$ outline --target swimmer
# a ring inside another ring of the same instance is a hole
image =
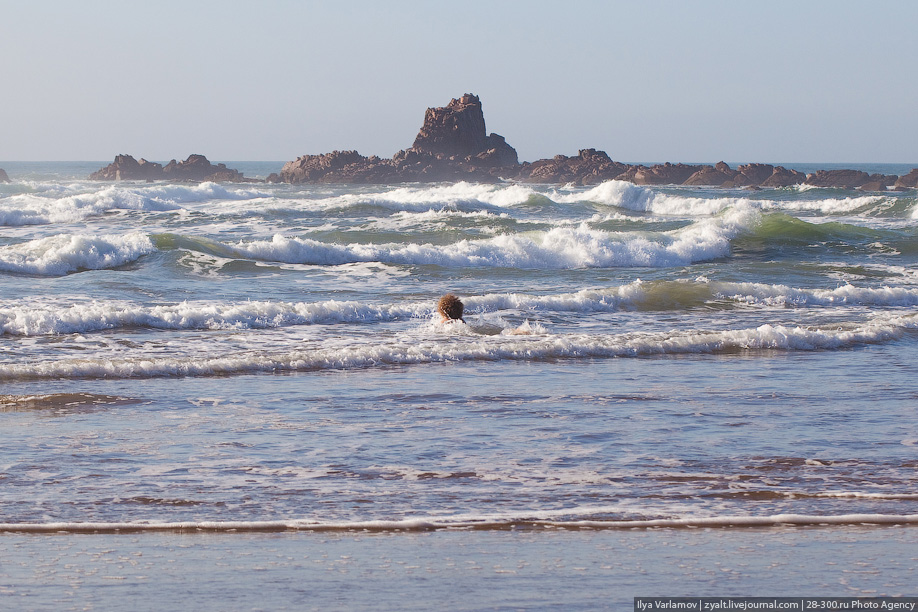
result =
[[[465,323],[463,318],[464,306],[461,300],[451,292],[441,297],[437,305],[437,312],[441,315],[443,323],[458,321]]]
[[[440,298],[437,305],[437,311],[441,316],[441,323],[451,323],[455,321],[466,323],[463,318],[464,306],[461,300],[451,292]],[[515,329],[509,331],[503,330],[499,327],[487,324],[474,326],[473,331],[487,335],[496,335],[502,333],[507,333],[511,335],[532,335],[532,330],[527,320],[524,324]]]

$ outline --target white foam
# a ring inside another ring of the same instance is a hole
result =
[[[888,196],[860,196],[840,198],[781,200],[752,199],[747,197],[738,198],[727,195],[713,197],[709,195],[701,197],[662,192],[652,188],[612,179],[587,190],[568,193],[552,192],[549,197],[560,203],[569,203],[588,201],[639,212],[648,212],[663,216],[698,216],[713,215],[736,206],[750,206],[764,210],[801,211],[814,211],[829,215],[849,213],[868,208],[875,208],[881,204],[891,206],[897,200]],[[918,212],[916,207],[913,218]]]
[[[445,267],[490,267],[566,269],[597,267],[664,267],[685,265],[729,255],[731,238],[751,229],[760,219],[759,213],[749,207],[737,207],[718,217],[703,219],[689,226],[669,232],[609,232],[590,228],[585,224],[575,227],[557,227],[550,230],[501,235],[482,240],[464,240],[448,245],[422,244],[330,244],[306,238],[291,238],[277,233],[270,241],[253,241],[224,246],[243,257],[266,261],[326,265],[373,261],[385,263],[417,265],[439,265]]]
[[[212,356],[149,356],[108,358],[102,357],[27,363],[0,363],[0,380],[20,380],[66,378],[105,378],[209,376],[258,372],[305,371],[336,369],[348,370],[389,365],[407,365],[454,361],[528,361],[544,359],[582,359],[628,357],[669,354],[711,353],[740,350],[833,350],[898,339],[908,330],[918,328],[918,315],[884,315],[857,326],[835,326],[825,329],[768,325],[751,328],[717,331],[684,331],[591,335],[584,334],[532,336],[460,334],[445,343],[441,333],[381,340],[375,338],[364,343],[330,344],[309,350],[301,349],[279,353],[258,351]]]
[[[0,200],[0,225],[11,226],[75,222],[113,210],[146,211],[171,211],[181,209],[181,204],[219,200],[246,200],[267,195],[253,190],[229,189],[214,183],[202,183],[197,185],[172,185],[166,184],[140,187],[108,186],[90,192],[72,194],[73,188],[64,190],[65,195],[55,192],[49,197],[45,192],[14,195]]]
[[[691,197],[667,194],[627,182],[614,180],[604,182],[588,190],[571,194],[555,194],[551,196],[556,202],[567,203],[588,201],[635,211],[650,212],[661,215],[699,216],[716,214],[739,204],[746,205],[751,203],[750,199],[729,197],[715,198]]]
[[[191,521],[171,522],[149,521],[95,522],[0,523],[0,532],[46,533],[67,532],[164,532],[199,531],[233,532],[278,531],[421,531],[444,529],[475,528],[505,529],[516,526],[581,529],[637,529],[660,528],[728,528],[794,526],[897,525],[918,524],[918,514],[855,514],[833,515],[781,514],[757,516],[735,515],[627,520],[629,519],[578,519],[574,517],[600,513],[604,509],[583,509],[573,508],[561,511],[540,511],[494,514],[447,516],[432,516],[385,520],[326,521],[310,519],[296,519],[249,521]],[[563,514],[572,518],[560,519],[549,518]]]
[[[462,220],[473,220],[479,232],[495,233],[498,231],[479,224],[481,223],[513,220],[508,213],[497,213],[489,211],[476,211],[466,212],[449,209],[443,209],[437,210],[429,209],[421,212],[405,211],[397,211],[386,217],[381,218],[377,217],[369,219],[367,224],[363,229],[374,231],[398,231],[415,230],[434,231],[447,229],[449,221]],[[313,232],[321,230],[312,229]],[[515,223],[521,223],[517,219]]]
[[[518,185],[489,185],[461,181],[453,184],[416,187],[415,186],[395,188],[381,193],[357,194],[341,197],[348,204],[357,203],[383,205],[391,204],[414,207],[447,206],[455,206],[463,204],[485,204],[497,207],[510,207],[524,203],[537,193],[529,187]]]
[[[452,184],[411,186],[388,188],[382,191],[374,190],[336,195],[323,192],[308,194],[314,197],[299,197],[297,193],[283,200],[284,208],[296,210],[335,210],[366,206],[371,206],[399,211],[423,212],[428,211],[456,211],[461,208],[486,209],[500,209],[511,208],[525,203],[539,193],[530,188],[519,185],[499,185],[470,183],[462,181]]]
[[[150,239],[146,234],[136,232],[123,235],[101,235],[61,234],[12,245],[0,246],[0,271],[44,275],[61,275],[82,270],[111,268],[123,265],[156,250]]]
[[[918,290],[899,287],[862,288],[847,284],[831,289],[808,289],[792,288],[787,286],[756,283],[719,283],[710,283],[712,290],[717,297],[748,303],[762,303],[771,306],[824,306],[855,305],[897,307],[918,306]]]
[[[331,300],[319,302],[252,301],[238,302],[198,301],[148,306],[122,301],[100,301],[78,298],[76,302],[36,299],[0,307],[0,334],[24,336],[81,333],[110,329],[137,327],[180,330],[185,329],[221,330],[232,329],[258,329],[305,325],[385,322],[412,319],[430,319],[433,313],[433,300],[393,304],[369,304],[364,302]],[[504,293],[462,297],[468,314],[506,311],[536,312],[614,312],[623,310],[684,308],[714,300],[729,301],[772,307],[817,307],[859,306],[906,307],[918,305],[918,289],[893,287],[865,288],[845,285],[832,289],[803,289],[771,284],[714,282],[702,278],[694,280],[644,282],[639,280],[620,286],[585,289],[576,292],[547,295]],[[381,273],[374,269],[364,273],[376,277]]]
[[[763,209],[776,209],[788,211],[814,211],[829,215],[849,213],[882,203],[890,202],[892,200],[884,196],[859,196],[861,197],[831,198],[812,200],[766,201],[759,202]]]
[[[186,302],[172,305],[144,306],[122,302],[106,302],[90,301],[65,305],[41,302],[0,308],[0,333],[25,336],[78,333],[128,327],[147,327],[161,329],[257,329],[309,324],[323,324],[386,321],[431,315],[431,303],[379,306],[349,301],[333,301],[301,303],[254,301],[236,303],[204,302]]]

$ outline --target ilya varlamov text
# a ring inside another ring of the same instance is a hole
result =
[[[659,610],[693,610],[703,612],[759,610],[798,610],[802,611],[867,610],[913,612],[918,608],[918,600],[911,598],[894,599],[888,598],[832,598],[828,597],[810,598],[634,598],[634,612],[651,612]]]

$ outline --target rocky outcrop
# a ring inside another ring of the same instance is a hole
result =
[[[10,182],[9,178],[5,170],[1,168],[0,169],[0,182]]]
[[[757,185],[757,186],[774,188],[779,187],[786,187],[803,183],[806,179],[806,174],[792,169],[788,169],[782,166],[775,166],[770,176]]]
[[[732,187],[751,184],[748,180],[741,180],[738,186],[737,179],[743,176],[740,172],[732,169],[724,162],[720,162],[713,166],[704,166],[695,172],[682,183],[686,185]]]
[[[117,155],[111,164],[89,175],[90,180],[156,180],[162,178],[163,165],[153,162],[149,162],[142,158],[139,162],[129,155]]]
[[[805,184],[821,187],[849,189],[857,189],[873,191],[882,191],[897,182],[898,177],[893,175],[871,174],[862,171],[846,169],[820,170],[807,175]]]
[[[638,165],[629,167],[618,179],[641,185],[652,185],[681,184],[701,168],[699,166],[680,164],[667,163],[650,166]]]
[[[452,99],[446,107],[427,108],[423,124],[418,133],[411,149],[418,153],[427,153],[433,156],[460,159],[483,155],[496,166],[516,166],[518,162],[517,152],[499,135],[494,133],[487,135],[481,102],[478,96],[468,93],[457,99]]]
[[[853,189],[861,186],[870,180],[870,176],[867,172],[852,170],[820,170],[807,175],[805,184],[820,187],[840,187],[849,189]]]
[[[171,160],[162,170],[162,174],[165,179],[175,181],[188,181],[201,182],[205,181],[224,182],[240,182],[244,180],[243,174],[234,169],[228,169],[224,163],[213,165],[204,155],[192,154],[186,160],[177,163],[175,159]]]
[[[357,183],[368,184],[467,180],[481,182],[512,180],[534,183],[570,184],[587,185],[615,179],[643,185],[689,185],[733,188],[746,187],[783,187],[805,183],[816,186],[883,190],[894,184],[899,189],[915,188],[918,181],[918,169],[897,181],[897,177],[850,170],[819,171],[808,175],[785,167],[759,163],[743,164],[734,169],[723,161],[713,165],[662,164],[650,165],[631,165],[613,161],[603,150],[583,149],[575,156],[556,155],[552,158],[520,163],[515,149],[500,135],[487,132],[480,99],[472,94],[466,94],[442,107],[427,109],[424,120],[411,148],[400,151],[390,159],[364,156],[355,151],[339,151],[318,155],[305,155],[285,164],[281,172],[268,177],[268,182],[305,183]],[[164,170],[167,174],[174,161]]]
[[[138,161],[129,155],[118,155],[111,164],[93,173],[88,177],[92,180],[150,180],[190,181],[199,182],[207,181],[220,182],[243,182],[251,180],[244,178],[243,174],[236,170],[227,168],[225,164],[212,165],[203,155],[192,154],[181,163],[173,159],[165,167],[158,163],[148,161],[142,158]]]
[[[758,163],[739,165],[735,170],[723,161],[713,166],[704,166],[688,178],[683,184],[688,185],[724,187],[728,188],[749,187],[784,187],[805,182],[807,177],[804,173],[778,166]]]
[[[617,178],[628,169],[628,165],[618,162],[613,162],[606,152],[590,148],[580,150],[578,156],[574,157],[558,155],[551,159],[545,159],[530,163],[521,164],[520,170],[516,175],[517,180],[534,183],[553,183],[596,184]]]
[[[364,156],[355,151],[338,151],[317,155],[305,155],[285,164],[280,173],[268,177],[268,182],[303,183],[355,183],[372,184],[422,181],[427,182],[464,180],[490,182],[512,177],[519,169],[517,152],[503,137],[496,133],[487,134],[480,99],[472,94],[466,94],[443,107],[427,109],[424,120],[411,148],[397,152],[391,159]]]
[[[893,187],[896,189],[911,189],[918,188],[918,168],[915,168],[905,175],[901,176],[894,182]]]
[[[274,174],[268,177],[269,182],[306,183],[326,182],[341,183],[386,183],[392,175],[391,167],[378,158],[367,158],[353,151],[335,151],[327,154],[302,156],[284,165],[279,176]]]
[[[756,186],[760,185],[774,174],[775,168],[772,164],[752,163],[748,164],[741,164],[736,168],[742,178],[743,184],[739,185],[739,177],[734,178],[734,185],[738,187],[741,186]]]

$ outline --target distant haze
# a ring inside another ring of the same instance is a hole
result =
[[[428,106],[441,106],[468,91],[481,97],[488,130],[502,134],[526,161],[595,146],[620,161],[918,162],[918,81],[916,77],[918,3],[912,1],[622,2],[465,1],[460,3],[408,2],[209,1],[137,3],[0,0],[0,160],[110,160],[119,152],[162,162],[200,152],[212,160],[289,160],[303,154],[348,149],[387,157],[411,145]]]

